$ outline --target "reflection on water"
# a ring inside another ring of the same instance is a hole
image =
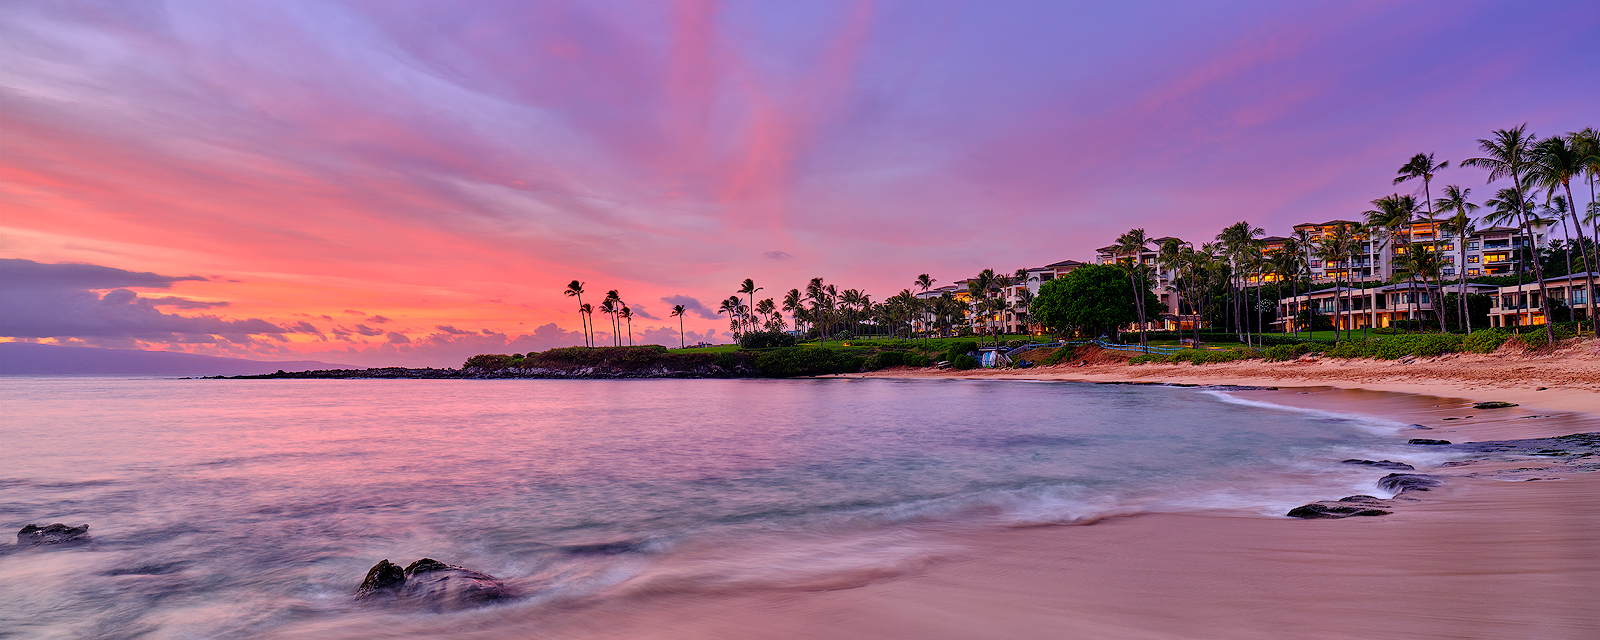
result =
[[[0,378],[6,440],[0,447],[0,522],[14,530],[28,523],[90,523],[94,543],[74,549],[32,550],[0,546],[0,581],[12,592],[0,605],[0,627],[31,637],[240,637],[275,634],[365,637],[428,635],[468,619],[478,628],[536,620],[539,608],[570,600],[639,592],[715,593],[740,590],[849,587],[913,569],[947,552],[930,533],[955,528],[1086,522],[1107,514],[1222,507],[1274,513],[1309,500],[1367,491],[1382,471],[1333,463],[1351,456],[1406,459],[1388,422],[1249,404],[1196,389],[961,381],[817,380],[494,381],[180,380],[121,378]],[[371,564],[386,558],[404,565],[425,556],[496,575],[531,597],[484,611],[436,614],[364,609],[349,598]]]

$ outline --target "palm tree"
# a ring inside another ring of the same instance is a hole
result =
[[[1474,232],[1471,212],[1477,210],[1479,206],[1467,200],[1471,189],[1449,184],[1445,189],[1444,196],[1433,204],[1436,208],[1455,213],[1446,223],[1453,234],[1457,237],[1458,247],[1458,312],[1460,325],[1467,333],[1471,333],[1470,317],[1467,311],[1465,281],[1467,271],[1466,262],[1466,248],[1467,238]]]
[[[755,309],[756,313],[762,316],[764,328],[768,331],[775,332],[781,332],[781,326],[775,327],[775,320],[781,320],[781,316],[778,316],[776,306],[773,299],[769,298],[761,301],[756,305]]]
[[[1321,237],[1318,248],[1318,256],[1324,260],[1325,264],[1338,263],[1346,260],[1349,253],[1349,247],[1355,243],[1353,225],[1348,223],[1341,223],[1334,226],[1332,232],[1325,232]],[[1334,305],[1334,336],[1336,343],[1339,339],[1339,332],[1342,316],[1342,312],[1340,296],[1342,287],[1339,274],[1349,272],[1348,264],[1344,269],[1335,272],[1334,282],[1335,288]],[[1345,327],[1347,340],[1349,336],[1349,327]]]
[[[617,346],[617,341],[618,337],[615,328],[615,318],[614,314],[618,311],[618,304],[617,299],[609,296],[602,301],[600,309],[604,313],[612,317],[613,330],[612,334],[614,345],[612,346]]]
[[[1532,237],[1528,211],[1523,197],[1524,179],[1532,168],[1534,137],[1526,132],[1526,124],[1514,128],[1494,131],[1490,138],[1477,140],[1483,157],[1471,158],[1463,162],[1461,166],[1474,166],[1488,169],[1490,182],[1507,177],[1511,178],[1517,208],[1520,213],[1525,233]],[[1551,344],[1555,342],[1547,292],[1540,263],[1536,254],[1532,261],[1538,282],[1541,313],[1544,317],[1547,343]]]
[[[680,348],[685,348],[685,344],[683,320],[686,310],[685,306],[681,304],[677,304],[672,307],[669,317],[678,317],[680,320]]]
[[[1419,153],[1399,169],[1393,183],[1398,184],[1410,180],[1420,178],[1424,181],[1426,211],[1432,231],[1432,250],[1437,258],[1439,231],[1435,219],[1431,195],[1431,180],[1436,172],[1449,166],[1449,161],[1433,164],[1433,154],[1425,154]],[[1442,334],[1445,330],[1442,307],[1436,305],[1436,314]],[[1442,291],[1441,283],[1436,280],[1433,284]]]
[[[591,330],[589,343],[592,347],[592,316],[594,309],[592,305],[588,303],[580,304],[580,315],[587,319],[587,323]]]
[[[623,304],[619,294],[617,290],[610,290],[602,304],[602,311],[612,316],[611,322],[613,326],[612,337],[613,335],[614,346],[620,346],[620,330],[616,315],[620,310]]]
[[[997,286],[997,275],[993,269],[985,268],[975,277],[968,280],[968,292],[973,302],[974,310],[983,320],[986,329],[990,326],[989,317],[986,313],[988,309],[988,298],[990,290]],[[998,333],[996,339],[998,343]]]
[[[629,347],[633,346],[633,339],[631,331],[631,320],[632,314],[630,308],[624,305],[618,313],[618,317],[626,321],[627,325],[628,341]]]
[[[742,283],[738,291],[740,293],[747,294],[749,298],[749,308],[754,308],[755,302],[753,297],[754,293],[764,289],[756,286],[752,279],[747,278]],[[753,318],[751,323],[753,325]]]
[[[1242,291],[1245,285],[1240,275],[1240,260],[1250,251],[1259,252],[1254,240],[1264,234],[1264,230],[1252,226],[1245,220],[1224,229],[1216,238],[1225,249],[1230,272],[1229,283],[1229,293],[1241,342],[1251,347],[1247,328],[1243,324],[1243,307],[1234,293],[1236,289]]]
[[[1135,228],[1121,235],[1116,242],[1116,249],[1119,254],[1128,256],[1126,266],[1134,293],[1134,305],[1139,324],[1141,348],[1148,352],[1146,337],[1146,321],[1143,291],[1148,290],[1143,285],[1142,255],[1149,240],[1143,228]]]
[[[936,281],[926,273],[918,275],[914,282],[914,286],[918,287],[921,293],[926,294],[933,286]],[[926,345],[929,332],[925,326],[924,335],[924,342]],[[931,306],[929,314],[931,325]]]
[[[1571,179],[1582,174],[1587,167],[1584,147],[1575,133],[1567,136],[1553,136],[1538,143],[1533,152],[1534,160],[1530,175],[1531,180],[1537,185],[1545,187],[1549,196],[1559,188],[1565,190],[1567,203],[1577,226],[1580,251],[1585,272],[1592,272],[1586,238],[1582,223],[1577,221],[1576,204],[1570,185]],[[1600,333],[1600,323],[1591,327]],[[1562,218],[1564,227],[1566,218]],[[1570,261],[1570,249],[1567,256]]]
[[[795,322],[796,330],[799,331],[801,326],[804,307],[802,293],[797,289],[792,289],[783,297],[782,309],[793,314]]]
[[[1518,190],[1510,188],[1502,188],[1496,191],[1495,197],[1485,201],[1485,205],[1493,209],[1482,217],[1486,223],[1497,226],[1503,224],[1520,226],[1521,211],[1533,207],[1532,201],[1518,202]],[[1525,265],[1528,258],[1528,249],[1533,241],[1524,227],[1523,238],[1526,242],[1520,247],[1515,245],[1511,248],[1513,263],[1516,267],[1515,272],[1518,279],[1518,296],[1520,301],[1523,296],[1523,278],[1526,269]]]
[[[584,284],[577,280],[573,280],[569,284],[563,294],[569,297],[576,297],[579,304],[580,318],[580,323],[585,336],[586,343],[585,346],[592,346],[590,338],[590,330],[586,321],[583,310],[585,306],[582,300],[581,296],[584,291]]]

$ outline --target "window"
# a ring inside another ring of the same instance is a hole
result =
[[[1455,269],[1452,267],[1444,267],[1441,271],[1442,275],[1447,276],[1451,276],[1455,275]]]
[[[1480,275],[1480,269],[1469,269],[1468,274],[1470,276],[1476,276]],[[1477,260],[1473,260],[1474,262]]]
[[[1454,243],[1445,243],[1440,245],[1440,251],[1454,251]]]
[[[1469,241],[1467,245],[1467,250],[1476,250],[1480,249],[1480,243],[1477,241]]]
[[[1588,287],[1586,286],[1574,288],[1572,291],[1572,304],[1577,305],[1586,304],[1587,292]]]
[[[1480,256],[1474,255],[1472,256],[1468,256],[1467,262],[1470,264],[1476,264],[1480,262]]]

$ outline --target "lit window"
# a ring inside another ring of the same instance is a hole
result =
[[[1468,256],[1467,262],[1472,264],[1476,264],[1480,262],[1480,256],[1472,255],[1474,256]]]

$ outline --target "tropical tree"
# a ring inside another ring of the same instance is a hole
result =
[[[611,321],[613,329],[611,333],[613,340],[613,346],[617,346],[618,335],[616,329],[615,314],[619,309],[618,299],[608,295],[602,302],[600,307],[601,311],[611,317]],[[617,293],[612,290],[611,294]]]
[[[1587,239],[1583,231],[1583,226],[1576,213],[1576,203],[1570,185],[1572,178],[1582,175],[1592,164],[1591,158],[1585,155],[1588,151],[1577,134],[1569,134],[1565,136],[1553,136],[1537,143],[1533,151],[1533,161],[1529,176],[1535,184],[1546,188],[1548,195],[1552,195],[1559,189],[1565,191],[1568,208],[1577,227],[1582,264],[1586,273],[1592,272]],[[1600,332],[1600,323],[1591,326],[1596,332]],[[1562,220],[1565,227],[1566,216]]]
[[[924,294],[931,290],[936,280],[932,278],[926,272],[917,276],[913,284]],[[924,308],[928,311],[927,315],[929,324],[932,324],[932,313],[933,305],[928,305]],[[924,335],[924,343],[927,344],[928,335],[930,332],[925,326]]]
[[[576,297],[579,307],[581,328],[584,333],[586,342],[584,346],[592,346],[590,338],[590,331],[583,311],[584,307],[581,296],[584,291],[584,284],[577,280],[572,280],[563,292],[566,297]]]
[[[1075,329],[1087,338],[1108,335],[1137,319],[1134,300],[1137,294],[1123,269],[1109,265],[1084,265],[1062,277],[1044,283],[1034,303],[1035,319],[1048,329],[1059,334]],[[1144,297],[1155,298],[1148,290],[1143,290]]]
[[[1142,255],[1150,241],[1143,228],[1135,228],[1120,236],[1116,242],[1116,251],[1124,257],[1131,285],[1135,290],[1148,289],[1144,284],[1145,271],[1142,259]],[[1143,296],[1135,296],[1135,308],[1139,325],[1140,345],[1143,350],[1148,351],[1148,345],[1146,337],[1146,317]]]
[[[755,302],[753,297],[754,293],[764,289],[760,287],[756,287],[752,279],[747,278],[742,282],[738,292],[745,294],[749,297],[749,304],[747,308],[752,309],[755,307]],[[749,324],[754,325],[753,318],[751,318]]]
[[[1484,222],[1493,225],[1510,225],[1518,227],[1523,233],[1523,242],[1520,246],[1514,245],[1511,249],[1517,280],[1519,304],[1524,295],[1524,277],[1526,270],[1526,264],[1529,259],[1529,250],[1532,246],[1532,237],[1527,228],[1520,224],[1522,212],[1533,207],[1534,203],[1530,200],[1519,200],[1519,193],[1517,189],[1509,188],[1502,188],[1496,191],[1495,197],[1485,201],[1485,205],[1492,209],[1484,215]],[[1531,257],[1537,262],[1538,254],[1534,252]]]
[[[1490,138],[1478,140],[1480,151],[1485,155],[1463,161],[1462,166],[1474,166],[1489,170],[1488,182],[1509,177],[1516,195],[1517,207],[1520,211],[1523,227],[1531,239],[1531,228],[1528,211],[1523,199],[1524,179],[1533,167],[1535,137],[1527,133],[1525,124],[1514,128],[1493,131]],[[1545,328],[1547,343],[1555,343],[1546,285],[1540,261],[1535,258],[1533,264],[1538,285],[1541,312],[1545,319]]]
[[[967,283],[968,289],[976,316],[975,321],[981,318],[984,323],[984,328],[988,329],[991,323],[988,315],[989,307],[989,291],[997,286],[997,276],[995,270],[985,268],[976,277],[969,279]],[[998,332],[995,338],[998,342]]]
[[[594,310],[593,306],[587,302],[580,305],[580,316],[587,319],[587,325],[591,330],[589,334],[589,346],[592,346],[592,333],[593,319],[592,317]]]
[[[633,338],[631,330],[631,320],[632,316],[631,309],[625,305],[624,305],[617,314],[619,318],[626,321],[626,325],[628,337],[628,345],[633,347]]]
[[[1248,346],[1250,339],[1247,328],[1243,325],[1243,305],[1239,296],[1235,295],[1236,291],[1241,291],[1244,287],[1244,282],[1241,276],[1240,261],[1250,251],[1260,252],[1255,240],[1264,234],[1264,230],[1252,226],[1244,220],[1224,229],[1216,238],[1225,251],[1229,267],[1228,292],[1240,341]]]
[[[1467,239],[1474,231],[1472,213],[1480,206],[1467,200],[1471,190],[1457,185],[1448,185],[1445,189],[1444,195],[1433,204],[1437,209],[1454,213],[1446,222],[1446,228],[1457,237],[1458,261],[1458,289],[1457,302],[1460,326],[1465,328],[1468,333],[1472,331],[1469,315],[1467,311],[1465,281],[1467,272],[1466,257],[1466,247]]]
[[[773,332],[782,332],[781,324],[775,324],[775,322],[781,322],[781,315],[778,314],[776,305],[773,299],[769,298],[763,300],[756,304],[755,312],[763,318],[763,327],[766,331]]]
[[[1324,232],[1318,244],[1317,253],[1331,269],[1333,263],[1347,262],[1351,246],[1356,243],[1355,236],[1355,225],[1348,223],[1340,223],[1333,226],[1332,230]],[[1340,273],[1348,275],[1349,265],[1345,264],[1343,269],[1335,272],[1334,281],[1335,292],[1334,301],[1334,333],[1335,341],[1339,341],[1339,330],[1341,323],[1343,302],[1340,297],[1344,291]],[[1347,340],[1350,336],[1349,327],[1345,327]]]
[[[685,306],[681,304],[677,304],[672,307],[669,317],[678,317],[680,320],[680,348],[685,348],[685,344],[683,320],[686,310]]]
[[[804,306],[803,301],[803,297],[799,289],[792,289],[783,296],[782,309],[792,314],[794,318],[796,330],[800,330],[803,320]]]
[[[1397,185],[1406,181],[1421,178],[1424,183],[1424,202],[1432,233],[1432,250],[1435,255],[1434,263],[1438,262],[1437,257],[1439,249],[1439,232],[1431,196],[1431,180],[1436,172],[1449,166],[1448,160],[1434,165],[1433,154],[1418,153],[1398,170],[1398,174],[1393,183]],[[1436,313],[1441,333],[1446,330],[1443,319],[1442,306],[1436,305]],[[1435,279],[1434,285],[1442,293],[1442,284]]]

